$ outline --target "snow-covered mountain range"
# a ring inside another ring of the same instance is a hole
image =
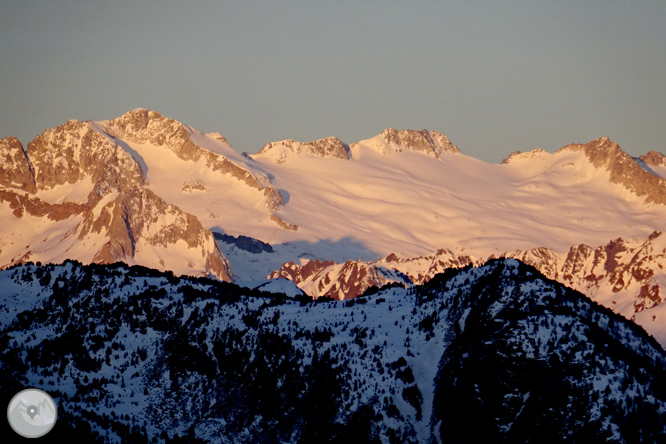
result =
[[[102,130],[99,123],[70,121],[54,129],[48,130],[31,142],[24,153],[18,140],[10,138],[0,141],[2,187],[0,191],[2,228],[0,260],[4,266],[27,261],[61,262],[68,257],[87,262],[111,263],[119,260],[187,274],[211,274],[223,280],[230,280],[231,274],[228,263],[220,252],[212,235],[194,215],[185,212],[153,191],[149,185],[144,164],[125,141],[115,138],[112,134],[122,134],[128,127],[133,129],[127,141],[143,141],[141,113],[129,113],[121,118],[107,123],[109,132]],[[178,129],[166,128],[170,122],[158,130],[152,127],[149,132],[156,142],[172,149],[187,147]],[[151,119],[151,124],[158,126],[166,120]]]
[[[349,297],[387,281],[423,282],[449,265],[479,264],[491,257],[520,257],[559,281],[581,290],[648,327],[641,316],[659,318],[660,312],[654,311],[664,296],[663,238],[658,234],[666,228],[666,156],[655,151],[634,159],[607,138],[570,145],[552,154],[541,150],[512,154],[501,164],[489,164],[465,155],[447,138],[438,132],[388,129],[375,137],[348,145],[333,137],[306,143],[290,140],[272,143],[252,155],[235,151],[220,133],[205,134],[153,111],[138,109],[112,120],[93,122],[70,121],[37,137],[24,149],[15,138],[0,139],[0,267],[28,261],[61,262],[69,257],[85,263],[122,261],[181,274],[208,275],[243,283],[260,282],[272,273],[293,279],[309,294]],[[228,238],[249,237],[271,246],[271,251],[251,252],[224,241],[215,242],[212,232]],[[406,276],[373,275],[382,270],[392,270]],[[635,260],[630,252],[641,252],[643,260]]]
[[[666,315],[666,156],[654,151],[634,159],[607,138],[567,146],[552,154],[541,150],[513,154],[496,166],[464,155],[446,136],[437,132],[389,129],[374,137],[349,145],[334,137],[306,143],[289,140],[269,144],[255,154],[239,153],[218,133],[205,134],[153,111],[137,109],[110,121],[68,122],[39,136],[25,147],[15,138],[0,139],[0,395],[7,399],[26,386],[46,389],[58,403],[59,421],[53,436],[84,442],[302,442],[660,442],[666,434],[665,362]]]
[[[253,291],[217,280],[176,276],[141,267],[86,265],[70,262],[60,265],[19,265],[0,272],[0,396],[8,402],[20,387],[36,387],[47,391],[57,402],[58,422],[49,436],[82,442],[227,443],[264,443],[357,442],[386,444],[428,442],[661,442],[666,434],[666,353],[642,328],[515,259],[497,259],[476,268],[450,269],[418,287],[385,289],[373,295],[346,301],[309,300]]]

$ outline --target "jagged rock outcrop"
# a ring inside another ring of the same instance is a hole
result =
[[[47,130],[28,144],[27,156],[32,164],[38,190],[49,190],[58,185],[75,184],[88,176],[94,187],[88,196],[88,205],[95,205],[103,196],[112,191],[126,190],[144,185],[144,180],[140,166],[121,146],[93,129],[91,122],[81,122],[72,120],[55,128]]]
[[[311,261],[301,265],[290,262],[270,274],[269,278],[288,278],[313,297],[327,296],[339,299],[355,298],[372,286],[381,286],[394,282],[410,285],[420,285],[449,268],[461,268],[467,265],[480,265],[488,259],[500,257],[517,259],[536,268],[546,276],[584,293],[593,299],[628,317],[661,304],[664,299],[666,280],[666,235],[656,230],[647,239],[640,241],[629,241],[619,238],[596,248],[585,245],[572,246],[568,252],[559,252],[543,247],[480,258],[457,254],[444,248],[429,256],[402,259],[393,254],[374,262],[351,261],[341,264],[330,262]]]
[[[166,202],[151,191],[145,189],[135,195],[119,194],[116,199],[103,208],[98,218],[86,217],[81,227],[79,238],[83,240],[88,232],[94,232],[105,234],[109,240],[95,256],[94,261],[98,263],[111,263],[129,258],[137,259],[137,248],[149,250],[157,249],[165,252],[164,256],[168,256],[168,251],[181,243],[185,244],[187,250],[195,251],[209,272],[220,279],[229,280],[232,274],[228,263],[221,253],[210,231],[204,229],[196,217],[181,210],[176,206]],[[163,267],[166,258],[161,258]],[[190,263],[188,267],[193,268],[194,264]],[[184,256],[181,260],[188,260]]]
[[[286,278],[291,280],[297,284],[299,284],[316,276],[323,270],[331,266],[337,264],[333,261],[322,261],[318,259],[308,261],[303,265],[299,265],[292,261],[283,264],[280,270],[272,272],[266,279]]]
[[[310,142],[298,142],[290,139],[278,142],[269,143],[260,150],[257,156],[273,159],[276,163],[284,163],[289,156],[301,154],[309,154],[317,157],[326,158],[330,158],[346,160],[350,160],[350,148],[336,137],[330,137]]]
[[[298,231],[299,227],[298,225],[289,223],[283,220],[282,218],[275,214],[271,214],[270,219],[271,220],[281,228],[288,231]]]
[[[632,310],[623,314],[628,315],[652,308],[663,302],[662,289],[660,283],[666,276],[666,239],[661,232],[655,232],[642,242],[630,242],[620,238],[611,241],[605,245],[594,248],[584,245],[573,246],[566,254],[557,253],[549,249],[541,248],[522,252],[506,253],[503,257],[513,257],[537,268],[548,277],[580,291],[594,298],[601,295],[612,300],[622,299],[620,295],[612,296],[621,292],[628,292],[633,306]]]
[[[148,143],[158,146],[164,146],[170,150],[182,160],[196,162],[203,158],[207,167],[214,171],[229,175],[243,182],[250,187],[263,191],[268,207],[275,212],[282,203],[281,195],[275,188],[262,184],[251,172],[219,154],[198,146],[191,139],[190,135],[194,130],[174,120],[166,118],[157,112],[144,109],[135,109],[116,119],[104,122],[103,130],[113,137],[143,144]],[[227,145],[226,140],[219,135],[218,139]]]
[[[646,203],[666,204],[666,180],[651,174],[637,164],[632,157],[621,149],[618,145],[607,138],[603,137],[583,145],[577,144],[569,145],[558,151],[582,151],[596,168],[603,168],[609,172],[611,182],[622,185],[628,190],[637,195],[645,198]],[[651,155],[651,159],[659,156]]]
[[[13,187],[31,192],[36,190],[34,174],[30,163],[19,140],[12,137],[4,139],[0,139],[0,187]]]
[[[639,157],[641,160],[650,165],[659,166],[666,166],[666,156],[663,154],[656,151],[649,151],[648,153]]]
[[[380,134],[370,139],[352,144],[348,146],[335,137],[331,137],[305,143],[291,140],[269,143],[257,154],[258,158],[269,158],[278,163],[283,163],[291,156],[302,154],[308,154],[323,158],[333,158],[347,160],[351,159],[351,150],[358,145],[366,145],[384,154],[406,151],[413,151],[422,152],[437,158],[444,152],[460,153],[459,149],[443,134],[433,131],[398,130],[390,128],[385,130]]]
[[[458,256],[450,250],[442,249],[432,255],[422,257],[403,259],[392,254],[383,259],[371,262],[355,261],[350,260],[340,264],[330,261],[312,260],[300,265],[290,262],[283,264],[280,269],[272,272],[267,278],[286,278],[293,281],[307,293],[314,297],[330,297],[336,299],[352,299],[362,294],[369,288],[375,286],[380,287],[389,283],[395,282],[406,285],[417,285],[426,282],[433,276],[449,268],[460,268],[470,263],[474,260],[468,256]]]
[[[193,274],[209,274],[224,280],[230,280],[232,275],[228,263],[221,253],[210,232],[193,216],[168,203],[148,189],[140,166],[118,142],[96,130],[93,123],[72,120],[56,128],[49,129],[29,143],[26,155],[17,139],[7,139],[0,145],[5,161],[5,180],[0,183],[0,202],[8,203],[7,208],[17,220],[8,233],[12,237],[42,236],[21,250],[0,249],[0,263],[4,266],[28,260],[53,260],[71,258],[104,263],[123,261],[163,269],[174,269],[164,263],[179,255],[185,263],[178,271]],[[34,233],[30,224],[22,224],[20,220],[28,216],[43,220],[44,233]],[[68,187],[51,202],[51,191],[60,186]],[[79,253],[67,253],[76,245],[90,245]],[[59,239],[63,251],[52,253],[56,248],[51,237]],[[145,128],[140,137],[148,137]],[[171,251],[175,248],[179,250],[175,256]],[[35,246],[35,241],[45,247]]]
[[[349,147],[353,148],[357,145],[366,145],[384,154],[388,154],[394,152],[401,152],[405,150],[422,152],[437,158],[444,152],[460,153],[460,150],[454,145],[450,141],[446,136],[438,132],[425,130],[420,131],[412,130],[398,130],[390,128],[385,130],[380,134],[373,138],[353,144]]]

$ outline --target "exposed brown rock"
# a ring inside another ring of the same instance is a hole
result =
[[[518,259],[538,269],[548,277],[593,297],[604,288],[612,292],[633,291],[635,313],[661,304],[662,291],[656,277],[666,274],[666,248],[661,240],[662,232],[655,231],[642,243],[628,242],[620,238],[611,241],[606,245],[593,248],[583,244],[571,247],[568,253],[561,254],[547,248],[540,248],[506,253],[500,256]],[[310,289],[316,289],[314,297],[324,296],[341,297],[346,299],[356,297],[372,285],[381,286],[390,282],[400,282],[408,284],[422,284],[448,268],[459,268],[469,265],[481,265],[486,259],[459,256],[450,250],[443,249],[430,256],[402,259],[393,254],[381,260],[372,262],[348,261],[341,268],[338,264],[313,261],[301,266],[292,263],[285,264],[277,271],[271,273],[270,278],[283,277],[290,279],[297,284],[307,283]]]
[[[291,231],[297,231],[299,228],[299,226],[295,224],[288,223],[281,219],[278,215],[274,214],[273,213],[270,217],[271,220],[274,221],[277,225],[286,230]]]
[[[185,183],[180,191],[185,192],[191,193],[194,191],[207,191],[207,188],[202,183],[198,182],[193,182],[189,183]]]
[[[526,152],[516,151],[512,152],[507,158],[503,159],[502,164],[508,164],[515,160],[520,159],[527,159],[536,157],[541,156],[548,153],[544,150],[540,149],[536,149]]]
[[[81,238],[89,232],[104,229],[109,240],[95,256],[94,262],[108,263],[135,257],[137,243],[140,239],[152,246],[168,248],[180,241],[185,241],[188,247],[201,252],[201,257],[210,273],[222,280],[231,280],[231,272],[228,263],[221,253],[209,230],[204,229],[196,217],[181,210],[175,205],[169,204],[149,190],[143,189],[136,193],[121,193],[112,203],[107,205],[96,220],[89,211],[81,230]],[[165,215],[171,215],[168,219],[173,221],[169,223],[164,222]],[[108,225],[99,224],[99,220],[108,221]]]
[[[28,194],[9,190],[0,189],[0,202],[9,202],[10,207],[17,218],[21,218],[26,213],[38,217],[46,217],[54,221],[58,221],[66,219],[74,215],[82,213],[87,210],[87,206],[71,202],[67,202],[62,204],[51,204],[43,201]]]
[[[620,149],[618,145],[607,138],[601,138],[584,145],[575,144],[564,147],[559,151],[582,151],[596,168],[604,168],[610,172],[610,181],[623,186],[640,197],[644,197],[647,203],[666,204],[666,180],[651,174],[637,164],[632,157]]]
[[[322,261],[317,259],[306,262],[302,267],[292,262],[288,262],[282,265],[281,270],[274,271],[270,274],[269,279],[282,278],[286,278],[291,280],[297,284],[311,278],[330,266],[337,264],[332,261]]]
[[[80,242],[101,236],[108,240],[94,254],[93,261],[104,263],[133,260],[140,240],[153,247],[168,248],[181,240],[185,241],[188,247],[201,253],[202,264],[210,274],[224,280],[231,280],[231,274],[228,263],[219,250],[210,232],[204,228],[195,217],[166,202],[147,189],[140,166],[113,138],[95,130],[91,123],[72,120],[61,126],[46,131],[29,144],[27,156],[16,139],[5,139],[0,144],[0,157],[4,154],[10,157],[13,175],[5,175],[6,181],[1,186],[21,187],[24,191],[0,187],[0,201],[8,203],[15,217],[19,218],[26,214],[58,221],[69,219],[76,215],[83,216],[83,221],[69,234],[76,234]],[[94,186],[85,203],[66,202],[61,204],[51,204],[29,194],[38,189],[45,190],[67,183],[76,183],[89,177]],[[151,125],[149,112],[130,113],[124,129],[141,129]],[[199,148],[181,144],[185,155],[198,155]],[[157,141],[164,144],[178,137],[157,134]],[[95,208],[108,193],[116,193],[102,208]]]
[[[281,149],[291,153],[297,154],[304,153],[311,154],[319,157],[334,158],[346,160],[350,160],[350,151],[348,146],[335,137],[329,137],[310,142],[298,142],[290,139],[278,142],[269,143],[260,150],[258,155],[265,154],[272,150]],[[286,159],[284,156],[277,159],[277,163],[283,163]]]
[[[409,150],[424,152],[434,157],[438,157],[445,152],[460,153],[460,150],[454,145],[450,141],[446,136],[438,132],[425,130],[420,131],[410,130],[398,130],[390,128],[383,131],[379,136],[385,145],[382,151],[387,154],[395,150],[401,151],[403,147]]]
[[[638,157],[647,164],[657,166],[666,166],[666,155],[656,151],[651,151],[646,154]]]
[[[269,186],[262,185],[252,173],[223,156],[198,146],[190,140],[189,131],[182,123],[166,118],[156,112],[143,109],[138,109],[129,112],[122,116],[106,123],[105,130],[110,136],[138,143],[150,143],[168,148],[181,159],[187,161],[198,161],[204,159],[208,167],[223,174],[229,174],[252,188],[263,190],[267,198],[267,205],[272,210],[277,210],[282,203],[281,197],[278,191]]]
[[[396,254],[395,253],[391,253],[385,258],[386,262],[397,262],[398,260],[398,258]]]
[[[49,129],[29,143],[27,154],[34,168],[37,187],[41,189],[48,189],[67,183],[75,183],[89,175],[95,186],[95,193],[90,197],[92,206],[102,196],[113,190],[120,190],[142,185],[144,181],[140,167],[128,153],[110,139],[92,129],[90,122],[80,122],[72,120],[54,129]]]
[[[0,187],[15,187],[33,194],[36,190],[35,180],[31,165],[27,157],[19,140],[12,137],[4,139],[0,139]]]

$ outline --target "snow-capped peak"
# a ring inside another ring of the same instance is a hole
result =
[[[536,149],[526,152],[516,151],[512,153],[506,158],[502,162],[502,164],[508,164],[514,161],[521,160],[531,160],[539,158],[544,158],[549,156],[549,153],[542,149]]]
[[[610,181],[623,186],[628,190],[640,197],[644,197],[647,203],[666,204],[666,181],[642,168],[632,157],[621,149],[619,145],[606,137],[602,137],[584,145],[576,144],[569,145],[561,149],[557,153],[568,151],[583,152],[595,168],[607,170],[610,174]]]
[[[310,142],[299,142],[291,139],[270,143],[263,147],[256,156],[262,159],[270,159],[278,163],[283,163],[290,157],[294,155],[308,154],[316,157],[349,160],[350,156],[349,147],[336,137],[329,137]]]
[[[383,131],[375,137],[358,142],[349,146],[353,148],[362,146],[370,148],[383,154],[387,154],[405,151],[413,151],[422,152],[434,157],[439,157],[443,152],[460,153],[460,150],[454,145],[450,141],[446,136],[438,132],[425,130],[420,131],[410,130],[398,130],[390,128]]]

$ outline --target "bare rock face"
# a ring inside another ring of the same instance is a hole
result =
[[[291,262],[284,264],[280,270],[272,272],[267,278],[271,279],[280,278],[286,278],[291,280],[301,288],[307,288],[313,297],[330,297],[336,299],[349,299],[357,297],[370,287],[382,285],[388,281],[381,273],[379,268],[365,262],[349,260],[342,264],[329,261],[313,260],[301,266]]]
[[[271,157],[278,163],[284,163],[290,155],[307,154],[323,158],[332,158],[346,160],[350,160],[350,150],[348,146],[335,137],[330,137],[310,142],[298,142],[290,139],[278,142],[273,142],[266,145],[259,151],[258,156]]]
[[[144,189],[135,195],[121,194],[103,210],[98,218],[86,217],[79,237],[83,239],[88,232],[99,230],[106,234],[109,240],[95,256],[95,263],[111,263],[137,257],[137,244],[142,243],[147,246],[165,250],[174,249],[179,242],[184,242],[189,250],[196,251],[205,262],[205,268],[214,276],[222,280],[231,280],[231,271],[228,263],[219,250],[210,231],[204,229],[196,217],[181,210],[175,205],[169,204],[149,190]]]
[[[0,185],[0,202],[6,202],[14,217],[20,219],[26,214],[53,222],[67,222],[78,216],[80,222],[68,231],[61,240],[76,238],[80,244],[97,245],[91,257],[94,262],[107,263],[122,261],[158,268],[166,268],[151,258],[161,252],[168,257],[166,252],[176,248],[188,253],[189,267],[226,281],[232,279],[229,265],[216,244],[211,233],[193,216],[168,203],[147,189],[141,168],[128,152],[110,137],[95,130],[91,123],[72,120],[56,128],[47,130],[28,145],[27,156],[17,141],[7,139],[0,144],[0,154],[11,159],[11,166]],[[87,199],[77,202],[48,203],[39,197],[38,190],[47,191],[57,186],[68,184],[85,188],[84,183],[91,184]],[[130,119],[127,127],[145,129],[149,124],[145,113],[138,113],[134,120]],[[0,250],[1,265],[10,265],[20,259],[3,258]],[[31,255],[21,257],[39,258],[39,251],[30,251]],[[173,138],[165,137],[163,143],[179,139],[176,133]],[[81,259],[75,256],[66,256],[72,259]],[[159,133],[151,136],[161,138]],[[150,137],[143,132],[142,137]]]
[[[318,275],[323,270],[330,266],[337,264],[332,261],[320,261],[318,258],[307,262],[306,264],[302,266],[290,261],[282,265],[279,271],[273,271],[266,279],[286,278],[291,280],[297,284],[304,282]]]
[[[32,167],[27,157],[19,140],[12,137],[4,139],[0,139],[0,187],[14,187],[32,193],[36,192],[35,180]]]
[[[503,254],[501,257],[513,258],[517,259],[526,264],[531,265],[539,269],[540,272],[550,279],[556,279],[559,277],[561,264],[560,257],[556,252],[548,248],[540,247],[524,251],[517,251]]]
[[[142,144],[147,143],[168,148],[181,159],[187,161],[198,161],[203,158],[211,170],[230,175],[251,187],[263,191],[266,197],[267,204],[270,209],[276,211],[282,204],[280,193],[272,187],[262,185],[252,173],[221,155],[197,146],[190,138],[190,129],[184,125],[174,120],[166,118],[157,112],[143,109],[138,109],[129,112],[119,118],[106,122],[104,130],[112,137]],[[226,142],[220,135],[219,140]]]
[[[441,156],[444,152],[460,153],[460,150],[454,145],[450,141],[446,136],[438,132],[425,130],[420,131],[410,130],[397,130],[392,128],[384,130],[381,134],[376,137],[360,143],[370,143],[377,149],[384,154],[406,150],[422,152],[437,158]],[[356,145],[352,143],[352,148]]]
[[[353,144],[349,146],[343,143],[339,139],[332,137],[306,143],[291,140],[269,143],[261,149],[257,156],[273,159],[276,163],[284,163],[289,157],[303,153],[324,158],[331,158],[347,160],[351,159],[351,149],[360,143],[369,144],[381,153],[385,154],[400,152],[404,150],[422,152],[437,158],[444,152],[460,153],[459,149],[444,135],[435,131],[421,130],[423,131],[386,129],[379,135],[371,139]]]
[[[74,184],[88,175],[95,186],[94,192],[89,196],[90,204],[94,205],[104,195],[114,190],[118,191],[144,186],[144,180],[140,167],[128,153],[109,138],[102,135],[91,128],[91,123],[72,120],[56,128],[47,130],[28,144],[27,154],[33,166],[38,189],[47,190],[66,183]]]
[[[44,217],[52,221],[59,221],[67,219],[74,215],[81,214],[85,212],[88,206],[72,202],[68,202],[60,204],[51,204],[25,193],[18,192],[11,189],[4,189],[0,188],[0,203],[8,203],[14,217],[20,218],[27,214],[37,217]]]
[[[275,214],[271,214],[270,219],[277,224],[277,225],[285,230],[290,231],[298,231],[299,227],[298,225],[289,223],[284,221],[282,218]]]
[[[197,181],[193,182],[184,184],[181,190],[183,192],[191,193],[199,191],[207,191],[207,189],[204,184],[201,183]]]
[[[619,237],[605,245],[594,248],[586,245],[572,246],[568,252],[560,253],[543,247],[522,251],[518,250],[487,258],[478,258],[457,255],[450,250],[442,249],[431,255],[405,259],[399,258],[394,254],[374,262],[349,261],[344,264],[329,262],[312,261],[300,266],[292,262],[283,265],[280,269],[270,274],[269,278],[283,277],[291,280],[312,297],[328,296],[343,299],[355,298],[371,286],[381,286],[395,281],[407,285],[422,284],[448,268],[461,268],[468,265],[478,266],[487,260],[499,257],[514,258],[533,266],[549,278],[558,281],[595,299],[603,297],[609,301],[627,298],[633,301],[630,309],[625,309],[623,315],[628,316],[655,307],[663,302],[664,294],[663,284],[666,280],[666,236],[657,231],[644,240],[628,242]]]
[[[591,284],[599,286],[605,283],[616,293],[634,288],[640,289],[634,300],[635,313],[654,307],[662,302],[662,292],[656,276],[663,275],[666,270],[666,240],[661,232],[656,231],[642,243],[631,243],[619,238],[612,241],[608,244],[591,251],[587,248],[585,254],[574,257],[570,253],[563,267],[582,270],[578,274],[564,275],[562,282],[576,288],[582,288]]]
[[[666,166],[666,156],[663,154],[656,151],[651,151],[646,154],[639,157],[641,160],[650,165],[659,166]]]
[[[267,278],[286,278],[291,280],[307,293],[314,297],[329,297],[337,299],[352,299],[362,294],[369,288],[375,286],[379,287],[391,283],[399,283],[405,285],[421,284],[428,281],[433,276],[449,268],[460,268],[473,262],[469,256],[456,256],[451,250],[443,249],[432,255],[414,258],[402,259],[393,254],[377,261],[369,262],[349,260],[342,264],[329,261],[310,261],[303,265],[298,265],[292,262],[285,263],[280,269],[271,273]]]
[[[603,168],[609,171],[611,182],[619,184],[640,197],[644,197],[647,203],[666,204],[666,180],[649,173],[639,166],[630,155],[621,150],[617,144],[604,137],[583,145],[575,144],[564,147],[559,151],[582,151],[596,168]]]

